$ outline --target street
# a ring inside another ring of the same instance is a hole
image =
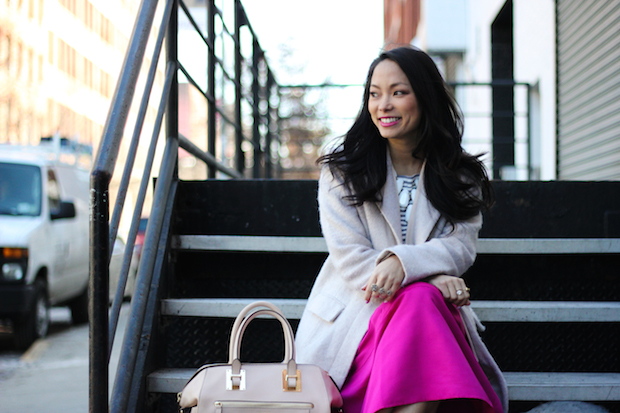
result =
[[[36,341],[28,350],[22,353],[12,349],[10,336],[0,334],[0,413],[19,412],[40,412],[51,413],[88,412],[88,325],[72,326],[69,308],[52,308],[51,315],[52,323],[47,337]],[[114,371],[119,354],[119,349],[124,331],[129,304],[125,303],[122,308],[117,336],[115,343],[110,371],[110,389],[113,383]]]

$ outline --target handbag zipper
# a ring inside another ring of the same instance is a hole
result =
[[[265,402],[243,401],[215,401],[214,404],[216,408],[248,408],[271,409],[311,409],[314,407],[313,403],[299,402]]]

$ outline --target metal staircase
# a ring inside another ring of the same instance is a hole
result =
[[[620,252],[620,238],[609,238],[609,232],[620,230],[605,223],[606,212],[617,206],[617,194],[589,208],[586,200],[597,195],[618,192],[620,183],[585,183],[495,182],[498,204],[485,215],[486,223],[479,245],[479,258],[466,276],[474,294],[473,308],[488,327],[483,337],[506,374],[513,411],[521,411],[543,401],[576,400],[600,403],[612,411],[618,411],[620,396],[620,358],[616,350],[620,341],[620,309],[617,266]],[[281,307],[289,319],[298,320],[303,310],[307,293],[326,253],[326,247],[318,228],[316,202],[316,182],[303,181],[180,182],[170,252],[174,266],[168,275],[170,290],[159,306],[166,361],[148,374],[147,388],[163,411],[172,411],[175,395],[202,363],[226,362],[226,343],[229,324],[244,305],[256,299],[268,299]],[[256,330],[252,349],[248,349],[247,359],[276,361],[280,357],[277,328],[271,332],[268,320]],[[552,202],[571,194],[576,187],[585,196],[562,206],[562,211],[552,222],[545,218],[556,207]],[[583,221],[570,225],[577,216],[588,217],[591,228]],[[549,282],[559,278],[564,282],[555,289]],[[536,238],[524,238],[530,233]]]
[[[318,222],[315,181],[244,180],[240,177],[271,178],[274,168],[270,151],[273,127],[278,121],[272,92],[277,86],[239,0],[234,0],[234,28],[228,27],[214,1],[208,0],[208,31],[200,34],[209,52],[208,88],[203,91],[177,59],[177,24],[179,14],[191,15],[181,0],[142,1],[91,178],[90,382],[90,412],[116,412],[176,412],[176,394],[200,364],[227,360],[227,342],[233,316],[250,300],[267,299],[281,306],[295,329],[310,289],[326,253]],[[498,203],[485,217],[477,262],[466,275],[475,297],[472,304],[488,328],[483,337],[507,376],[513,412],[524,411],[545,400],[585,400],[600,403],[612,411],[620,412],[620,246],[620,183],[555,182],[495,183]],[[127,242],[127,255],[118,289],[122,296],[160,129],[164,126],[166,140],[131,306],[131,312],[110,401],[108,397],[108,361],[120,307],[119,294],[108,314],[108,263],[111,239],[115,238],[160,53],[166,47],[166,76],[148,159]],[[110,218],[108,187],[152,26],[159,26],[147,79],[116,204]],[[178,133],[178,72],[201,91],[208,103],[208,152],[204,152]],[[278,361],[283,351],[278,326],[269,320],[259,320],[247,329],[248,345],[241,350],[243,360]],[[177,165],[179,146],[208,164],[209,181],[185,182],[178,180]],[[216,116],[235,130],[236,153],[233,167],[216,158]],[[235,86],[234,117],[217,105],[216,72]],[[216,52],[215,19],[224,35],[234,40],[234,74]],[[241,33],[250,37],[250,57],[241,54]],[[245,137],[241,119],[252,122],[252,137]],[[243,142],[250,141],[253,150],[243,153]],[[233,180],[214,180],[218,171]],[[246,169],[246,158],[253,158],[253,164]]]

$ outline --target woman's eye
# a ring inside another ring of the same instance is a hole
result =
[[[404,95],[407,93],[404,91],[396,91],[395,90],[394,95]]]
[[[378,95],[378,93],[376,92],[370,92],[369,96],[370,95],[372,97],[377,97]]]

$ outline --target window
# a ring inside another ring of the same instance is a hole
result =
[[[7,35],[2,35],[0,32],[0,66],[5,66],[8,68],[10,61],[9,56],[10,58],[10,37]]]
[[[48,170],[47,192],[50,214],[60,213],[60,187],[55,175],[54,171]]]
[[[4,63],[8,70],[9,68],[10,70],[11,58],[11,39],[9,35],[7,35],[5,45],[6,45],[5,50],[5,56]]]
[[[23,48],[21,42],[18,42],[17,47],[17,71],[16,76],[20,76],[22,70],[23,62]]]
[[[0,215],[18,215],[39,216],[41,208],[41,178],[40,169],[36,166],[7,163],[0,163]]]
[[[49,63],[53,65],[54,63],[54,35],[50,32],[48,32],[48,59]]]
[[[43,82],[43,72],[44,60],[42,55],[39,55],[38,58],[38,80],[39,82]]]
[[[28,49],[28,82],[31,83],[33,82],[34,58],[34,54],[32,49]]]

